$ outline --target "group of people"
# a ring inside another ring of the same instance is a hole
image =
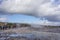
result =
[[[31,25],[29,24],[22,24],[16,25],[18,24],[13,24],[9,23],[11,24],[8,24],[4,25],[6,24],[2,25],[4,24],[0,25],[0,30],[10,29],[20,27],[31,27]]]
[[[12,25],[14,26],[10,26],[4,25],[5,26],[0,26],[0,30],[11,29],[12,28],[16,28],[16,26]]]

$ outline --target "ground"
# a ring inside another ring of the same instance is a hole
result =
[[[45,27],[45,28],[21,27],[21,28],[7,29],[7,30],[2,30],[4,33],[9,34],[10,33],[10,36],[9,36],[10,37],[9,40],[60,40],[60,32],[59,31],[60,31],[60,28],[51,28],[49,29]],[[16,33],[15,35],[14,33]],[[17,37],[15,37],[16,35]],[[13,35],[12,34],[13,34]],[[19,34],[19,35],[18,35]],[[12,36],[11,35],[12,35]],[[11,37],[10,36],[11,36]]]

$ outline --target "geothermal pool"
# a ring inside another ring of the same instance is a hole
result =
[[[60,40],[60,33],[55,33],[43,32],[39,32],[27,33],[20,34],[18,33],[6,33],[0,32],[0,40]]]
[[[38,30],[36,28],[16,28],[16,29],[8,29],[8,30],[2,30],[2,31],[0,31],[0,40],[60,40],[60,32],[57,32],[59,30],[51,29],[51,31],[49,32],[50,29],[48,30],[48,29],[45,30],[45,29],[40,29]],[[56,31],[55,33],[54,31]],[[47,31],[48,31],[48,32]],[[52,32],[51,32],[52,31]]]

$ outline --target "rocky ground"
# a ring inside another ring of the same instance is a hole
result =
[[[0,33],[0,40],[60,40],[60,28],[49,28],[51,29],[44,27],[46,28],[39,28],[27,27],[23,27],[21,28],[17,28],[5,30],[1,30]]]

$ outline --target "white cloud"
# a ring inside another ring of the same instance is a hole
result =
[[[9,12],[15,12],[20,13],[18,12],[23,13],[27,13],[32,11],[33,10],[32,6],[33,8],[33,5],[31,5],[31,1],[33,0],[6,0],[8,1],[3,1],[0,7],[2,8],[0,9],[2,9]]]
[[[5,22],[7,19],[8,18],[2,17],[0,18],[0,22]]]
[[[4,0],[0,6],[0,8],[4,10],[4,11],[11,12],[24,13],[30,13],[31,11],[31,13],[36,10],[37,10],[38,6],[43,3],[44,3],[44,0],[6,0],[5,2]],[[49,0],[45,0],[47,1]]]

